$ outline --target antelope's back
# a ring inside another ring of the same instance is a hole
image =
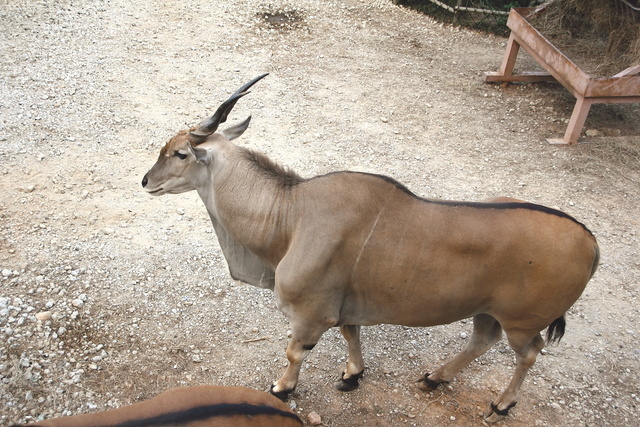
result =
[[[171,389],[149,400],[109,411],[58,418],[39,422],[28,426],[57,427],[66,427],[149,426],[220,427],[300,427],[302,422],[287,405],[272,395],[261,391],[240,387],[208,386],[197,386]]]
[[[599,251],[593,235],[580,223],[564,213],[538,205],[507,199],[498,202],[482,203],[453,202],[421,199],[410,193],[407,189],[387,178],[355,173],[327,176],[322,184],[326,201],[315,203],[316,220],[323,229],[311,231],[315,224],[305,224],[304,230],[316,235],[321,232],[325,242],[338,242],[325,251],[336,261],[331,266],[344,272],[345,300],[340,316],[343,323],[364,324],[390,323],[414,326],[427,326],[447,323],[483,312],[492,313],[499,318],[514,317],[537,310],[542,318],[541,329],[563,314],[581,295],[597,264]],[[335,181],[335,191],[330,191],[329,181]]]

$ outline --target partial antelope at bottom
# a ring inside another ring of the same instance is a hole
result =
[[[241,387],[213,386],[196,386],[170,389],[149,400],[120,408],[96,413],[57,418],[43,421],[27,425],[31,427],[137,427],[155,426],[208,427],[212,426],[221,427],[298,427],[304,425],[299,417],[283,402],[270,394],[257,390]],[[21,427],[19,424],[11,427]]]

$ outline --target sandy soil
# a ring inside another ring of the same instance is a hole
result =
[[[284,371],[288,323],[275,307],[271,293],[231,281],[203,205],[195,193],[153,199],[141,190],[140,181],[166,140],[180,129],[196,124],[240,85],[262,72],[272,73],[235,107],[230,122],[254,115],[252,125],[240,141],[306,176],[347,168],[391,175],[423,197],[470,200],[506,195],[562,209],[586,224],[598,238],[603,263],[581,298],[567,314],[567,333],[560,344],[545,349],[524,385],[519,403],[501,425],[628,425],[638,418],[640,397],[638,333],[640,125],[638,105],[595,105],[586,123],[589,144],[550,147],[544,138],[562,136],[575,100],[561,86],[549,84],[501,86],[484,84],[481,73],[498,69],[506,39],[449,27],[384,0],[160,1],[1,1],[0,12],[0,389],[1,424],[116,407],[150,397],[169,387],[199,384],[238,385],[264,389]],[[424,329],[386,325],[364,328],[363,341],[367,370],[358,390],[344,395],[332,388],[346,360],[346,346],[338,331],[329,331],[308,357],[290,404],[303,418],[316,411],[327,426],[448,425],[482,424],[482,411],[499,394],[513,372],[514,356],[504,340],[464,370],[452,384],[429,394],[419,391],[413,382],[462,349],[471,331],[470,322]],[[535,67],[523,56],[521,68]]]

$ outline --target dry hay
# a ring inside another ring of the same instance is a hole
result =
[[[556,0],[550,2],[543,12],[529,19],[530,23],[584,71],[589,74],[597,76],[612,76],[625,69],[640,62],[640,17],[636,13],[635,22],[630,9],[617,0]]]

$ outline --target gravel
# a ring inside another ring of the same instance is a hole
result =
[[[140,189],[140,179],[154,161],[162,144],[178,130],[198,123],[241,84],[266,70],[272,74],[237,105],[230,123],[253,114],[252,126],[239,142],[264,153],[306,176],[345,168],[393,175],[421,196],[473,200],[506,194],[564,210],[589,226],[600,242],[604,262],[582,297],[568,313],[568,329],[562,343],[545,349],[525,382],[519,402],[503,425],[623,425],[637,420],[639,400],[638,232],[640,128],[638,105],[594,106],[587,122],[591,144],[569,147],[548,146],[543,138],[563,134],[574,100],[561,87],[549,84],[502,87],[482,83],[482,74],[499,66],[506,39],[450,27],[382,0],[166,1],[3,1],[0,17],[0,315],[0,425],[111,408],[148,398],[170,387],[200,384],[238,385],[264,389],[284,371],[288,324],[269,292],[231,281],[205,210],[196,194],[151,198]],[[417,390],[413,381],[459,351],[469,339],[471,322],[421,329],[390,325],[363,328],[366,372],[359,390],[343,395],[332,387],[346,361],[346,346],[338,331],[330,330],[304,362],[300,384],[289,402],[307,423],[337,426],[364,425],[437,425],[481,423],[481,413],[510,379],[514,355],[504,340],[465,369],[452,384],[427,394]],[[525,56],[519,66],[534,67]]]

